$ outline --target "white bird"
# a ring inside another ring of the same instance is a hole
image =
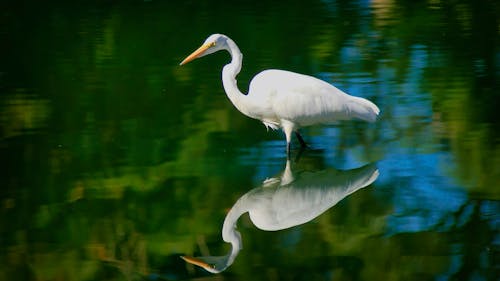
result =
[[[290,228],[311,221],[349,195],[364,187],[368,186],[377,179],[379,172],[375,164],[369,164],[356,169],[341,171],[330,169],[313,172],[305,172],[295,175],[290,167],[290,161],[288,161],[281,178],[272,178],[265,181],[261,187],[253,189],[239,198],[225,217],[222,230],[222,237],[224,241],[231,244],[231,250],[227,255],[219,256],[190,257],[186,256],[181,257],[187,262],[199,266],[212,273],[219,273],[231,265],[242,248],[242,238],[236,228],[237,220],[247,211],[251,220],[257,228],[267,231],[275,231]]]
[[[283,70],[271,69],[260,72],[252,80],[249,87],[249,92],[246,96],[238,89],[236,78],[241,69],[242,63],[242,54],[235,42],[226,35],[214,34],[209,36],[201,46],[179,64],[183,65],[193,60],[220,50],[225,50],[229,52],[232,58],[231,62],[223,67],[222,74],[223,86],[228,97],[236,108],[247,116],[262,121],[267,128],[277,129],[281,128],[285,133],[287,145],[287,153],[289,155],[292,132],[295,133],[303,148],[306,144],[298,131],[301,127],[319,124],[327,124],[339,120],[359,119],[371,122],[375,122],[380,110],[376,105],[366,99],[349,95],[330,84],[314,77]]]

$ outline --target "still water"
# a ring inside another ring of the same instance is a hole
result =
[[[0,67],[0,149],[3,162],[0,196],[0,280],[496,280],[500,274],[500,122],[498,118],[500,63],[498,4],[493,1],[388,1],[293,1],[277,3],[206,1],[201,3],[186,1],[90,1],[86,3],[49,5],[42,1],[8,1],[0,13],[1,62]],[[295,148],[287,161],[284,136],[239,113],[224,95],[219,72],[230,57],[222,52],[180,67],[178,63],[212,33],[225,33],[236,41],[244,55],[243,68],[237,80],[244,93],[251,77],[267,67],[285,69],[318,77],[355,96],[367,97],[381,108],[380,119],[374,124],[352,121],[303,129],[302,133],[311,148],[301,152]],[[204,261],[210,265],[207,271],[200,267]]]

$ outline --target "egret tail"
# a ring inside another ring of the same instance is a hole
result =
[[[348,110],[352,115],[352,116],[365,121],[370,122],[375,122],[379,114],[380,110],[375,104],[368,100],[363,98],[351,96],[351,101],[346,104]]]

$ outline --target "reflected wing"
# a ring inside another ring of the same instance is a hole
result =
[[[295,181],[288,185],[275,189],[262,189],[259,195],[267,200],[255,200],[254,208],[249,213],[251,219],[258,228],[271,231],[284,229],[305,223],[315,218],[336,204],[342,199],[358,190],[371,184],[380,175],[374,163],[360,168],[346,171],[328,170],[312,173],[305,173],[299,176]]]

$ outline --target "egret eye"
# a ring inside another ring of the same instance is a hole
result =
[[[211,48],[215,46],[216,44],[215,40],[214,42],[205,43],[203,46],[205,46],[207,48]]]

